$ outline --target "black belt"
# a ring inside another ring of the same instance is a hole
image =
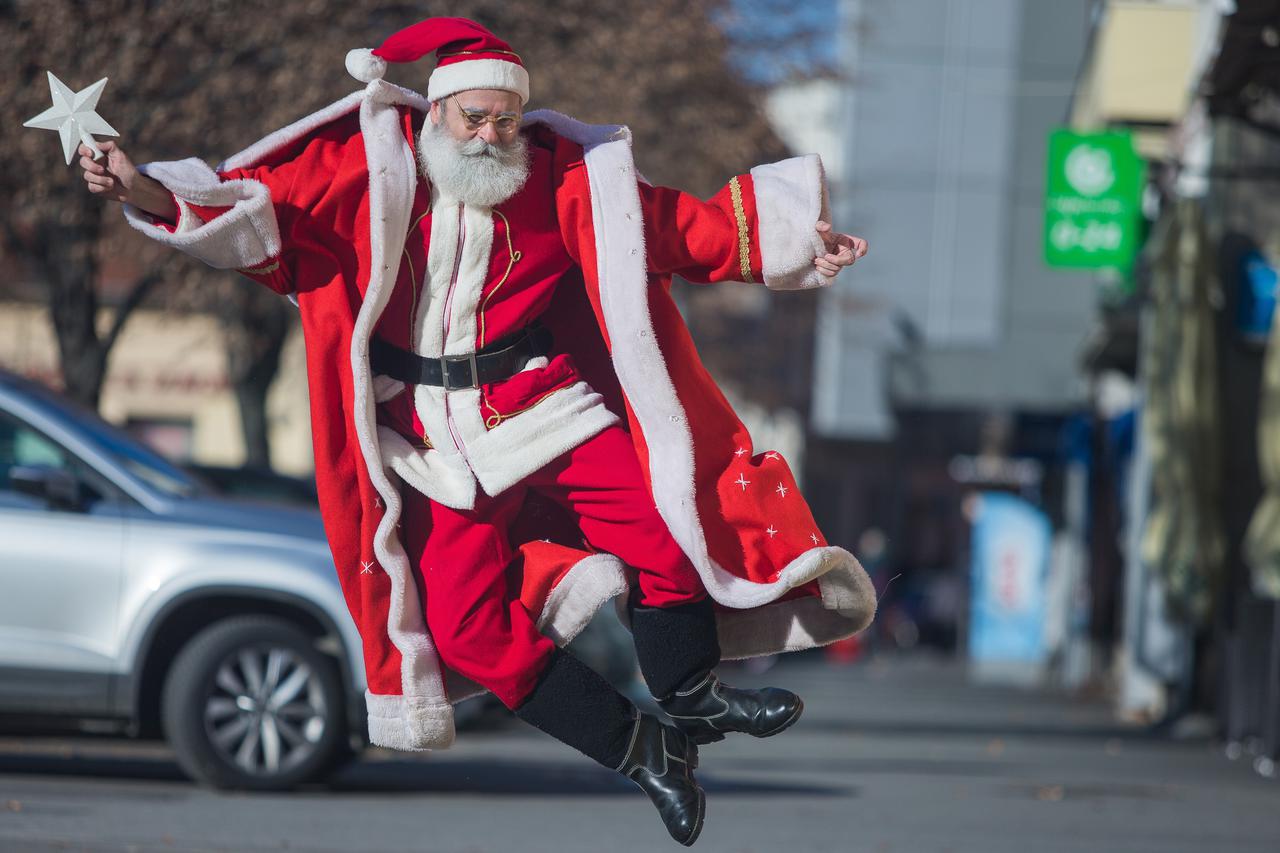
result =
[[[551,332],[540,324],[534,323],[517,332],[502,338],[476,352],[463,355],[430,358],[399,348],[376,337],[370,339],[371,368],[375,374],[383,374],[407,383],[440,386],[448,390],[475,387],[507,378],[522,370],[530,359],[550,353],[552,344]]]

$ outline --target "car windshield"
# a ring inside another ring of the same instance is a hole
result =
[[[185,497],[208,491],[198,480],[169,462],[123,430],[105,421],[95,412],[73,401],[37,386],[23,388],[26,393],[39,397],[39,401],[75,422],[81,434],[119,465],[150,486],[170,496]]]
[[[204,486],[195,479],[173,465],[126,433],[104,422],[82,424],[91,435],[96,444],[111,455],[117,463],[134,475],[156,489],[172,496],[187,497],[205,490]]]

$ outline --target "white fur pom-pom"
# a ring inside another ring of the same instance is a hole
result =
[[[349,51],[346,56],[345,63],[346,68],[350,75],[361,82],[366,83],[383,77],[387,68],[387,64],[385,60],[373,54],[371,49],[365,48],[357,48]]]

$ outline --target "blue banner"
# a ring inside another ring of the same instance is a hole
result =
[[[969,640],[970,657],[976,661],[1031,663],[1041,663],[1045,656],[1043,630],[1046,608],[1046,582],[1049,563],[1051,527],[1047,517],[1030,503],[1007,493],[987,492],[979,496],[973,519],[972,586]]]

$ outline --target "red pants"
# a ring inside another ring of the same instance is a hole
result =
[[[631,439],[620,426],[610,427],[493,498],[478,490],[474,510],[456,510],[442,505],[407,487],[402,531],[411,561],[416,561],[425,598],[426,621],[443,663],[493,692],[508,708],[517,708],[532,690],[555,645],[536,629],[535,619],[509,590],[505,573],[514,556],[507,527],[524,502],[526,489],[534,489],[572,512],[589,546],[614,555],[637,571],[642,604],[659,607],[699,601],[707,595],[695,569],[674,540],[647,492]]]

